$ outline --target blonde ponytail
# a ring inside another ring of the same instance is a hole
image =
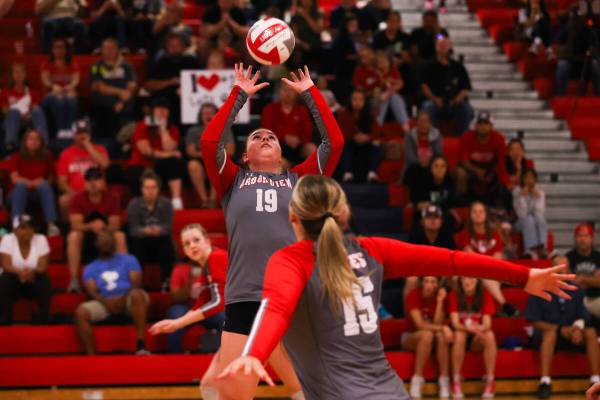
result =
[[[341,217],[346,215],[348,209],[345,195],[340,186],[333,179],[319,175],[307,175],[300,179],[295,188],[290,205],[291,212],[297,216],[308,236],[317,242],[316,261],[324,293],[332,310],[338,311],[343,301],[353,301],[353,284],[357,283],[357,279],[349,263],[344,243],[343,233],[338,224],[337,220]]]

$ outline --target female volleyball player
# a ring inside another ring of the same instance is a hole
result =
[[[269,257],[277,250],[296,241],[289,221],[288,208],[293,188],[300,176],[307,174],[322,174],[329,175],[333,172],[343,147],[343,137],[337,124],[325,101],[311,79],[307,68],[291,74],[292,80],[282,79],[282,83],[299,93],[312,115],[321,137],[321,143],[315,152],[304,162],[288,171],[283,171],[281,148],[276,135],[267,129],[257,129],[248,136],[243,160],[248,168],[242,169],[232,162],[227,155],[221,136],[224,129],[231,125],[237,113],[251,95],[269,84],[265,83],[256,84],[260,73],[252,74],[252,66],[245,70],[241,63],[235,66],[236,77],[232,91],[226,101],[207,127],[200,141],[208,176],[222,201],[229,241],[229,263],[225,296],[225,321],[217,364],[217,370],[221,370],[230,362],[240,355],[247,339],[262,296],[264,273]],[[293,399],[303,399],[301,388],[288,357],[281,346],[274,346],[275,350],[268,361],[291,391]],[[225,385],[205,379],[204,387],[217,385],[221,398],[243,399],[252,397],[257,383],[234,385]]]
[[[219,313],[223,313],[224,305],[224,292],[227,270],[228,256],[224,250],[212,248],[206,230],[199,224],[189,224],[182,229],[181,238],[184,254],[197,266],[202,269],[190,284],[190,295],[195,298],[193,308],[178,319],[165,319],[154,324],[150,329],[152,335],[172,333],[194,323],[199,322],[207,328],[220,330],[222,326],[222,315],[219,319]],[[216,357],[214,357],[204,376],[209,379],[215,375]],[[193,270],[189,273],[194,275]]]
[[[558,274],[562,266],[544,270],[527,268],[488,257],[426,246],[412,245],[386,238],[363,238],[346,241],[336,221],[346,208],[345,195],[337,183],[328,177],[308,175],[302,178],[295,187],[290,205],[290,220],[298,241],[276,252],[271,258],[266,269],[262,302],[242,356],[229,365],[220,375],[230,386],[245,381],[257,382],[258,377],[272,383],[262,364],[285,334],[285,344],[300,379],[305,396],[309,399],[363,399],[376,400],[409,399],[402,382],[386,360],[378,328],[377,313],[382,279],[411,275],[461,275],[503,280],[523,287],[527,292],[551,300],[548,291],[569,299],[564,290],[575,289],[564,281],[575,276]]]

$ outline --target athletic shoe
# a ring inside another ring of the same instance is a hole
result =
[[[144,348],[140,348],[142,349],[138,349],[135,354],[136,355],[142,356],[151,355],[151,352]]]
[[[55,223],[49,222],[47,228],[47,235],[50,237],[52,237],[60,235],[60,230]]]
[[[461,380],[459,377],[457,380],[456,376],[453,380],[452,387],[452,395],[453,399],[463,399],[464,395],[462,391]]]
[[[73,278],[70,282],[68,287],[67,290],[68,293],[77,292],[77,293],[81,292],[81,290],[78,279],[77,278]]]
[[[420,376],[415,375],[411,378],[410,389],[410,397],[414,399],[420,399],[422,396],[422,387],[424,382],[424,378]]]
[[[172,201],[172,205],[174,210],[183,210],[183,203],[181,198],[173,198]]]
[[[495,395],[495,381],[493,377],[491,378],[484,378],[485,382],[485,387],[482,396],[483,399],[493,399]]]
[[[540,383],[538,389],[538,398],[541,399],[549,399],[551,396],[552,391],[551,388],[551,384],[545,383]]]
[[[440,376],[438,380],[438,384],[439,398],[446,399],[450,398],[450,380],[448,376]]]

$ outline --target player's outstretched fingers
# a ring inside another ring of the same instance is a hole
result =
[[[559,273],[565,269],[565,265],[560,265],[555,267],[544,269],[532,268],[529,273],[529,278],[525,286],[525,290],[530,294],[538,296],[547,300],[551,300],[551,297],[548,292],[554,293],[559,296],[566,299],[570,299],[570,296],[562,290],[576,290],[575,286],[571,285],[566,282],[575,278],[575,274],[567,274]]]

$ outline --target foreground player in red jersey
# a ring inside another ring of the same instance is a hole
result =
[[[264,128],[256,130],[249,135],[246,142],[246,151],[242,157],[248,169],[242,169],[232,162],[227,155],[221,133],[233,123],[235,116],[250,96],[269,84],[265,83],[256,84],[260,73],[253,75],[251,66],[246,71],[240,63],[235,69],[236,78],[230,95],[215,117],[210,122],[201,138],[201,147],[208,176],[222,201],[229,242],[229,263],[225,293],[225,321],[217,364],[219,371],[240,355],[249,335],[262,295],[265,268],[270,256],[276,251],[296,241],[289,221],[288,208],[294,187],[299,177],[308,174],[331,175],[343,148],[343,137],[337,124],[323,97],[313,83],[307,68],[291,74],[292,80],[282,79],[282,83],[298,93],[309,109],[321,138],[321,142],[317,149],[307,160],[288,171],[282,170],[282,152],[276,134]],[[257,384],[223,385],[221,381],[212,381],[205,378],[202,385],[204,398],[216,399],[216,388],[220,399],[252,399]],[[283,347],[278,345],[268,361],[290,390],[292,399],[296,400],[303,399],[301,387]]]
[[[419,246],[384,238],[363,238],[345,241],[337,222],[347,206],[345,196],[339,185],[330,178],[310,175],[302,178],[295,187],[290,206],[290,219],[298,241],[276,252],[269,261],[265,275],[263,299],[243,355],[227,367],[220,375],[229,386],[248,381],[256,383],[259,377],[273,384],[262,365],[282,337],[294,364],[307,399],[384,400],[409,398],[401,381],[385,357],[379,331],[376,311],[379,304],[382,279],[424,274],[446,276],[452,275],[475,276],[506,281],[524,287],[527,292],[550,300],[549,291],[565,298],[570,298],[563,290],[575,289],[564,281],[575,277],[558,273],[563,266],[547,269],[530,269],[488,257],[426,246]]]
[[[171,333],[197,322],[201,322],[224,311],[224,292],[227,270],[228,256],[224,250],[212,248],[206,230],[199,224],[191,224],[184,227],[181,232],[181,240],[184,253],[195,265],[201,267],[201,272],[191,283],[190,294],[195,300],[191,310],[181,317],[176,319],[165,319],[154,324],[149,331],[152,335]],[[215,376],[216,372],[215,368],[217,356],[215,356],[205,374],[207,380]]]

